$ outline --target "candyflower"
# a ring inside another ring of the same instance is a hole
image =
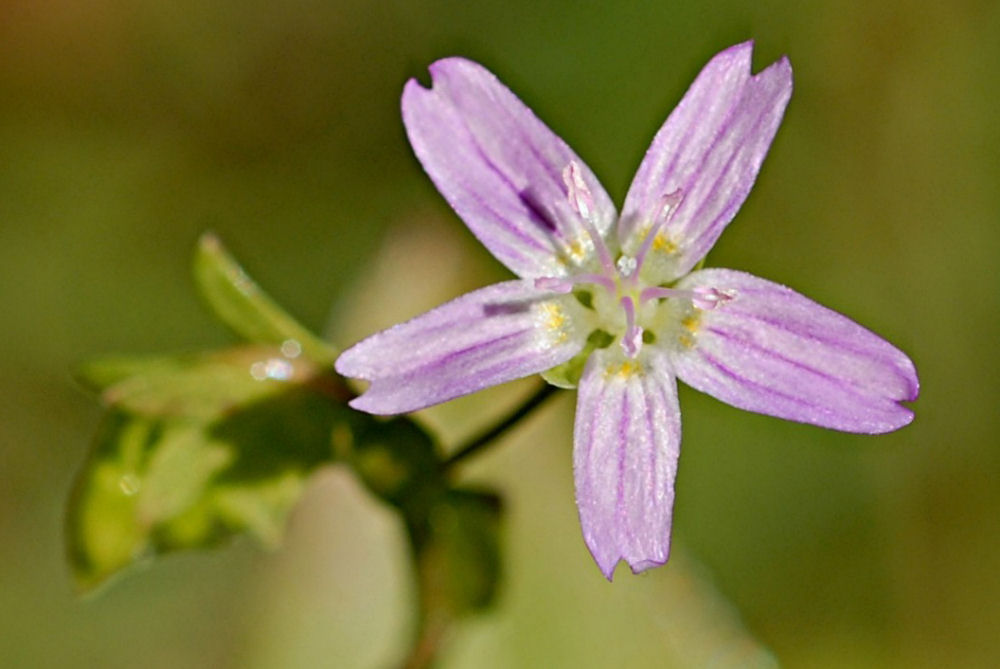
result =
[[[907,425],[913,413],[899,401],[916,399],[919,388],[914,366],[905,354],[863,327],[783,286],[731,269],[695,269],[747,197],[781,120],[792,89],[790,63],[784,58],[752,76],[750,42],[723,50],[708,63],[657,134],[632,183],[620,215],[593,174],[573,151],[487,70],[465,59],[451,58],[433,63],[431,89],[409,80],[402,96],[403,118],[413,150],[441,193],[481,242],[519,278],[474,291],[358,343],[337,359],[338,372],[372,382],[352,406],[377,415],[408,412],[540,371],[551,383],[579,387],[574,432],[574,467],[577,504],[586,544],[607,579],[623,558],[636,573],[667,561],[680,436],[676,378],[735,407],[849,432],[882,433]]]

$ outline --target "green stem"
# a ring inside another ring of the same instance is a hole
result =
[[[447,471],[459,463],[483,449],[539,406],[548,398],[557,391],[556,387],[543,382],[542,386],[523,403],[494,426],[481,433],[460,447],[443,462],[442,469]]]
[[[447,621],[441,620],[433,622],[427,621],[425,616],[421,616],[417,637],[407,656],[404,660],[401,669],[428,669],[434,666],[439,651],[449,626]]]

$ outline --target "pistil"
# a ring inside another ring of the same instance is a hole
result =
[[[642,340],[643,328],[637,325],[636,319],[635,305],[632,296],[625,296],[621,298],[620,303],[625,313],[626,319],[626,329],[621,341],[621,345],[626,355],[631,358],[637,357],[642,345]]]
[[[579,218],[580,224],[592,243],[602,271],[582,273],[564,277],[543,277],[535,279],[534,285],[538,288],[566,295],[581,283],[602,287],[623,311],[625,328],[620,337],[620,344],[627,357],[635,359],[642,349],[644,329],[638,322],[640,307],[653,300],[670,298],[688,300],[699,310],[711,310],[736,296],[734,292],[713,287],[699,287],[689,290],[652,286],[643,287],[640,275],[644,263],[657,238],[672,219],[683,198],[683,192],[676,190],[662,197],[658,213],[646,232],[638,251],[633,255],[622,254],[615,262],[595,223],[595,208],[592,193],[584,180],[580,166],[575,162],[570,162],[562,172],[569,204]]]

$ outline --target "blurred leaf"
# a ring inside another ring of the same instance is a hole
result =
[[[437,497],[425,517],[407,517],[411,542],[417,559],[419,586],[424,614],[427,624],[442,624],[454,618],[489,606],[494,600],[500,576],[499,537],[501,502],[497,494],[461,489],[449,489]]]
[[[403,510],[411,516],[426,516],[428,503],[445,488],[440,455],[430,435],[413,421],[405,418],[398,418],[387,421],[371,421],[364,430],[356,430],[356,437],[347,459],[359,477],[372,493],[389,503]]]
[[[459,489],[448,490],[432,509],[428,521],[428,541],[424,544],[420,561],[421,577],[432,596],[446,599],[446,606],[454,613],[460,615],[485,608],[493,603],[500,578],[499,533],[502,506],[497,494]]]
[[[109,406],[116,406],[134,413],[150,416],[211,419],[240,405],[286,391],[290,384],[300,384],[323,377],[332,392],[346,400],[350,391],[330,374],[324,375],[309,362],[283,355],[280,349],[260,346],[248,346],[221,351],[171,356],[115,356],[87,362],[76,371],[78,379],[93,390],[100,392],[102,401]]]
[[[308,386],[285,385],[284,392],[255,398],[217,419],[143,415],[113,408],[99,430],[91,453],[76,482],[66,518],[69,559],[79,588],[89,590],[137,560],[180,549],[209,547],[234,534],[249,533],[267,547],[279,544],[286,516],[301,495],[308,474],[334,457],[329,438],[336,424],[346,424],[347,409]]]
[[[404,511],[417,573],[419,620],[417,635],[402,666],[409,667],[431,666],[450,629],[460,617],[483,610],[493,604],[499,585],[501,570],[499,530],[502,507],[499,496],[494,493],[461,489],[448,489],[441,492],[423,514],[414,515]]]
[[[279,346],[293,358],[299,351],[317,364],[332,365],[338,354],[335,347],[317,337],[283,310],[253,281],[213,234],[207,233],[200,238],[195,254],[193,267],[194,277],[202,295],[217,317],[241,337],[251,342]]]

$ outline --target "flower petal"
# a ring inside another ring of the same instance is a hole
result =
[[[447,58],[429,66],[434,86],[428,90],[412,79],[406,84],[402,99],[403,118],[412,147],[423,166],[444,197],[483,244],[512,271],[523,278],[566,275],[566,263],[577,264],[592,245],[570,204],[562,172],[572,162],[576,162],[594,200],[594,225],[604,235],[616,219],[616,210],[601,185],[577,155],[488,70],[473,62],[459,58]]]
[[[913,413],[898,402],[915,400],[920,389],[912,361],[897,348],[844,316],[822,306],[788,288],[742,272],[712,268],[693,273],[677,284],[681,289],[717,289],[733,296],[709,311],[694,311],[684,322],[689,333],[682,334],[673,362],[677,377],[693,387],[739,408],[849,432],[880,433],[897,429],[911,422]]]
[[[565,362],[582,348],[584,337],[575,336],[563,305],[567,298],[534,288],[531,281],[508,281],[471,292],[413,319],[367,338],[344,352],[334,364],[340,374],[372,381],[367,391],[349,403],[356,409],[377,414],[399,414],[423,408],[494,385],[540,372]]]
[[[636,174],[625,201],[619,234],[624,246],[630,235],[640,234],[655,221],[662,208],[664,197],[678,192],[682,199],[664,231],[667,242],[662,248],[676,255],[659,279],[669,281],[685,274],[704,257],[747,197],[781,120],[792,90],[792,72],[786,57],[755,75],[750,74],[752,42],[745,42],[719,53],[705,66],[681,101],[658,132]]]
[[[680,418],[675,381],[662,354],[642,356],[637,360],[629,360],[613,349],[603,349],[594,353],[588,362],[579,386],[574,439],[574,467],[577,501],[585,542],[602,572],[611,581],[618,560],[624,559],[635,573],[666,563],[669,553],[674,486],[680,442]]]

